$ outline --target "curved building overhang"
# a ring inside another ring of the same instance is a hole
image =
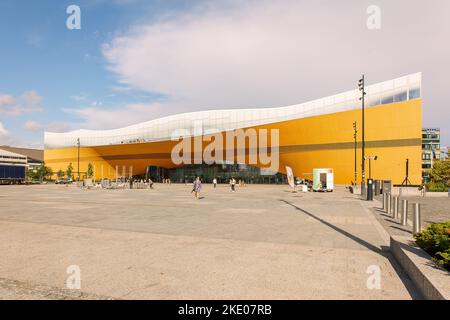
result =
[[[170,140],[174,137],[209,134],[279,122],[347,111],[360,108],[361,104],[359,98],[361,94],[357,89],[304,103],[283,107],[269,108],[215,110],[201,111],[172,115],[113,130],[79,130],[63,133],[44,132],[44,144],[46,149],[68,148],[76,146],[78,138],[82,146],[100,146],[163,141]],[[421,73],[414,73],[406,76],[375,84],[366,87],[366,106],[369,107],[421,98]]]

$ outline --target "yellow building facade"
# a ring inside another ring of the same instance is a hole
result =
[[[337,95],[298,105],[280,108],[216,110],[196,112],[171,116],[120,129],[103,131],[81,130],[65,133],[45,133],[44,161],[53,171],[66,170],[71,162],[75,172],[81,171],[83,176],[89,164],[93,166],[95,179],[111,179],[146,173],[148,166],[154,166],[168,169],[186,165],[174,163],[173,152],[183,137],[191,139],[191,161],[195,159],[195,137],[200,138],[200,153],[205,152],[213,138],[220,134],[224,144],[214,152],[224,155],[237,145],[228,143],[225,135],[240,130],[255,132],[260,141],[260,133],[268,133],[268,143],[272,143],[270,134],[274,129],[278,135],[278,158],[276,171],[284,173],[289,165],[297,178],[312,179],[312,168],[333,168],[335,184],[349,184],[354,180],[355,148],[353,122],[357,123],[357,181],[361,181],[361,109],[357,89]],[[405,177],[405,162],[409,158],[409,180],[414,184],[421,184],[421,133],[422,125],[421,74],[414,74],[367,87],[365,118],[365,156],[377,156],[377,160],[371,162],[371,176],[375,179],[392,180],[394,184],[401,184]],[[259,161],[250,163],[249,158],[252,151],[249,140],[245,147],[245,163],[259,167],[267,167]],[[368,159],[366,165],[366,178],[370,177]],[[233,156],[233,161],[241,160]],[[76,146],[80,139],[80,148]]]

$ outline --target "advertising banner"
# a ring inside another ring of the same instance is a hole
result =
[[[288,166],[286,166],[287,177],[288,183],[292,188],[295,188],[295,184],[294,177],[292,169]]]

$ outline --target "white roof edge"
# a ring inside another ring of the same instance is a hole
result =
[[[103,133],[112,132],[119,129],[126,129],[131,128],[154,121],[158,120],[169,119],[175,117],[180,117],[188,115],[198,114],[208,112],[217,112],[219,111],[226,112],[245,111],[267,109],[267,110],[274,109],[289,108],[304,104],[321,101],[327,99],[333,98],[337,96],[354,93],[355,89],[342,92],[321,98],[315,99],[302,103],[292,105],[277,107],[246,108],[222,109],[212,109],[189,112],[178,113],[157,118],[127,126],[113,129],[102,130],[80,129],[64,132],[62,132],[66,134],[81,133],[92,133],[101,132]],[[422,72],[417,72],[389,80],[373,84],[367,86],[367,88],[403,78],[407,78],[417,80],[417,82],[421,82]],[[45,131],[44,134],[62,134],[55,132],[49,132]]]
[[[10,156],[17,157],[26,158],[28,157],[21,154],[16,153],[2,149],[0,147],[0,156]]]
[[[116,137],[124,132],[129,132],[133,130],[140,130],[154,126],[160,125],[165,122],[171,122],[172,120],[195,121],[202,118],[198,116],[216,112],[228,113],[228,117],[237,117],[236,113],[248,113],[254,111],[268,114],[251,120],[256,123],[267,120],[271,117],[278,119],[298,116],[299,118],[344,111],[355,107],[349,101],[353,103],[359,93],[358,88],[354,89],[303,103],[279,107],[220,109],[204,110],[174,114],[150,120],[119,128],[104,130],[99,130],[79,129],[67,132],[60,133],[52,132],[44,132],[44,141],[51,140],[50,145],[53,145],[57,138],[68,137],[73,137],[77,135],[81,138],[86,137],[90,135],[98,137],[102,136],[115,135]],[[365,86],[370,99],[371,92],[376,95],[385,90],[404,88],[405,81],[408,88],[412,85],[417,84],[421,87],[422,72],[417,72],[393,79]],[[346,102],[350,105],[342,107]],[[389,89],[382,89],[385,87],[389,87]],[[230,118],[230,121],[234,118]]]

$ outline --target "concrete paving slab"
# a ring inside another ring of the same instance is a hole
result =
[[[0,207],[0,251],[3,257],[0,263],[0,278],[64,289],[67,277],[66,268],[71,265],[80,265],[82,275],[81,290],[87,298],[94,296],[128,299],[403,299],[420,298],[409,279],[395,263],[389,253],[382,250],[387,244],[370,212],[342,187],[331,193],[290,193],[288,186],[249,185],[231,193],[228,186],[222,185],[215,189],[210,185],[204,185],[201,200],[195,200],[190,193],[190,186],[174,184],[170,185],[157,184],[154,190],[84,190],[74,187],[54,186],[10,186],[1,188]],[[381,269],[381,289],[367,289],[368,267],[375,265]],[[0,298],[22,298],[9,292],[0,284]]]

